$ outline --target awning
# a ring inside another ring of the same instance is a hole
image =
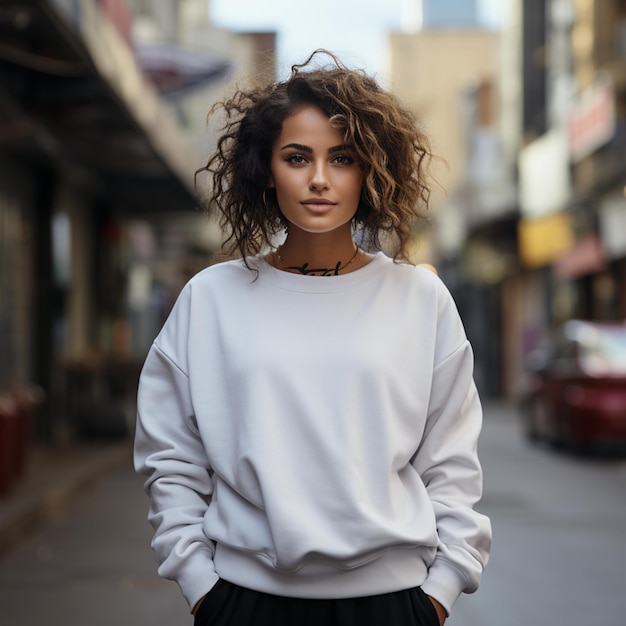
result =
[[[144,211],[191,209],[196,205],[192,176],[199,163],[172,110],[163,103],[156,89],[141,71],[127,43],[95,3],[72,0],[0,0],[0,151],[28,159],[43,161],[67,172],[98,194],[115,197],[117,205],[130,211]]]
[[[208,51],[192,49],[173,42],[158,41],[138,42],[135,46],[135,56],[142,70],[165,97],[169,98],[177,98],[205,84],[210,83],[225,76],[232,69],[229,61]]]

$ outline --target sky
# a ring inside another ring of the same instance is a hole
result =
[[[279,76],[285,76],[291,64],[303,61],[316,48],[326,48],[338,54],[346,64],[361,68],[384,79],[387,68],[386,48],[388,31],[413,30],[416,24],[418,0],[310,0],[306,3],[292,0],[210,0],[210,15],[213,22],[221,27],[236,31],[273,30],[277,32],[277,55]],[[486,27],[496,28],[504,21],[507,0],[479,0],[479,11]]]

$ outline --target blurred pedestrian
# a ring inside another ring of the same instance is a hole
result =
[[[213,180],[207,204],[218,211],[228,234],[226,248],[241,257],[210,266],[189,281],[147,356],[139,387],[135,456],[136,469],[145,475],[160,575],[177,581],[199,625],[442,625],[458,595],[477,589],[490,547],[490,521],[474,509],[483,487],[476,447],[483,415],[473,379],[473,357],[453,300],[436,273],[407,262],[407,242],[428,206],[430,149],[426,136],[396,98],[361,71],[349,69],[331,54],[317,50],[304,64],[294,66],[288,80],[240,90],[218,106],[225,120],[216,150],[204,169]]]

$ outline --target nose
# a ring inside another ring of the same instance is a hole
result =
[[[328,176],[325,165],[321,163],[316,165],[313,174],[309,183],[309,188],[314,191],[320,191],[329,188],[329,183]]]

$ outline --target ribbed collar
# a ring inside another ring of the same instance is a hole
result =
[[[381,273],[393,261],[382,252],[378,252],[368,264],[357,270],[346,274],[335,276],[307,276],[284,271],[275,268],[265,261],[262,256],[251,257],[248,261],[250,266],[259,271],[259,280],[274,287],[285,290],[307,293],[325,293],[345,291],[368,280]]]

